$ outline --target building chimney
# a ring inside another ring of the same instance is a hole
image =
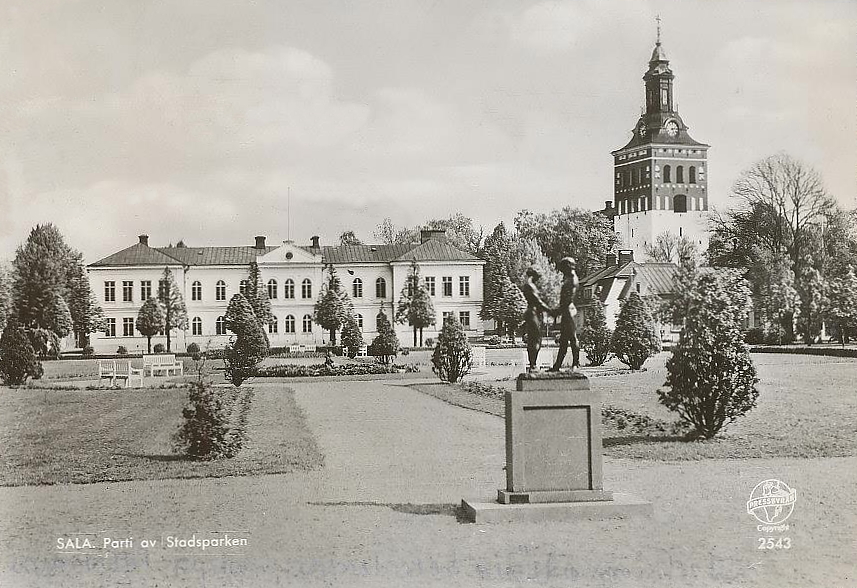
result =
[[[139,244],[143,245],[148,246],[148,235],[144,234],[140,235],[139,236]]]
[[[617,263],[617,255],[614,253],[610,253],[606,255],[606,260],[605,264],[607,268],[614,267]]]
[[[255,248],[257,249],[264,250],[266,247],[266,237],[264,236],[256,236],[255,239]]]
[[[618,255],[618,265],[623,266],[627,264],[634,261],[634,254],[633,250],[619,250]]]
[[[312,236],[311,239],[312,245],[310,246],[314,249],[320,249],[320,237],[318,236]]]
[[[444,241],[445,237],[446,229],[422,229],[420,232],[420,242],[421,244],[425,243],[430,240]]]
[[[611,210],[613,207],[613,202],[612,200],[608,200],[606,201],[605,202],[605,210]]]

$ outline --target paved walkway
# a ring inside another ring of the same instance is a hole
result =
[[[653,500],[656,512],[651,520],[480,526],[458,523],[453,505],[465,496],[490,496],[503,484],[503,424],[500,418],[458,408],[404,387],[375,382],[298,384],[296,395],[327,459],[324,470],[298,474],[191,480],[172,480],[48,487],[0,488],[0,586],[485,586],[683,586],[845,586],[844,578],[855,569],[853,555],[857,546],[857,504],[850,489],[857,485],[857,459],[708,461],[675,463],[611,460],[605,461],[605,487],[634,492]],[[767,476],[788,479],[798,490],[801,502],[790,522],[793,550],[758,552],[756,523],[744,512],[748,489]],[[57,553],[56,539],[77,532],[95,532],[100,536],[135,537],[135,547],[107,557]],[[228,532],[250,537],[247,547],[228,555],[162,548],[165,536],[211,536],[211,532]],[[161,540],[161,549],[141,549],[142,538]]]

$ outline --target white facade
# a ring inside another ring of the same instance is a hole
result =
[[[323,249],[299,246],[285,241],[281,246],[252,252],[245,263],[197,265],[176,262],[159,264],[156,258],[146,265],[122,264],[122,251],[88,267],[88,273],[92,289],[112,325],[103,333],[95,333],[89,338],[97,353],[114,353],[123,345],[131,354],[147,351],[147,339],[136,330],[137,315],[144,301],[142,289],[146,282],[151,283],[151,297],[157,296],[159,282],[166,266],[170,268],[187,307],[188,325],[187,330],[172,330],[170,350],[182,352],[193,341],[203,348],[220,348],[229,342],[230,334],[217,325],[232,296],[240,290],[242,280],[247,280],[250,260],[255,254],[264,286],[269,287],[272,312],[276,321],[266,329],[271,345],[277,347],[299,344],[329,344],[330,334],[312,320],[314,306],[327,279]],[[413,329],[408,325],[395,324],[395,312],[411,268],[411,261],[399,260],[382,261],[357,259],[346,263],[334,263],[338,276],[350,298],[362,327],[364,343],[369,344],[376,335],[376,317],[382,308],[393,323],[402,346],[413,344]],[[437,324],[423,331],[424,338],[436,338],[446,313],[452,313],[464,323],[470,336],[475,336],[482,331],[479,316],[483,294],[482,273],[483,261],[467,255],[468,259],[418,261],[423,282],[434,280],[433,301]],[[161,249],[149,248],[142,236],[141,243],[126,251],[160,254]],[[164,334],[152,337],[152,345],[167,342]],[[130,300],[125,299],[123,285],[129,285],[131,293]],[[245,256],[252,248],[241,248]]]
[[[678,237],[686,237],[697,245],[699,251],[707,251],[709,243],[709,232],[705,212],[701,210],[688,210],[688,212],[675,212],[671,210],[644,210],[640,212],[620,214],[614,217],[614,228],[619,239],[619,248],[634,250],[640,257],[644,257],[645,251],[645,246],[653,244],[659,234],[668,233]]]

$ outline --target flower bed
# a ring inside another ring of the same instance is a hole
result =
[[[324,364],[301,365],[291,364],[284,364],[262,367],[257,369],[254,375],[258,377],[305,377],[377,375],[393,373],[402,373],[419,372],[419,367],[412,364],[387,366],[377,363],[354,363],[350,364],[336,365],[330,367]]]

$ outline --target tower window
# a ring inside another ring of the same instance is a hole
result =
[[[684,183],[684,170],[683,166],[677,166],[676,173],[676,179],[677,183]]]
[[[683,213],[687,212],[687,197],[684,195],[676,195],[674,198],[673,203],[674,213]]]
[[[666,183],[671,183],[671,166],[669,165],[665,165],[663,169],[663,182]]]
[[[690,184],[695,184],[697,180],[696,179],[696,169],[694,166],[690,166],[688,172],[688,180]]]

